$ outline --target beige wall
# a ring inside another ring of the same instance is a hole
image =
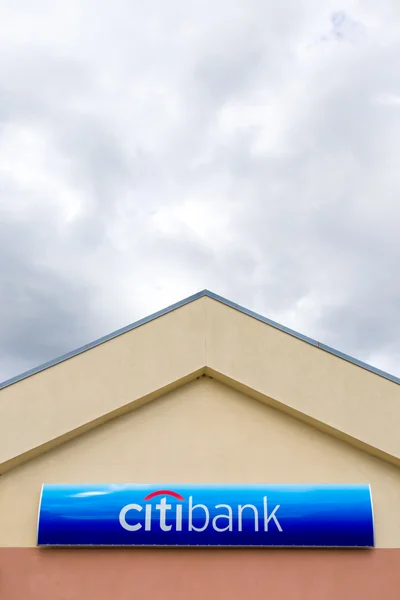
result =
[[[226,376],[235,385],[242,384],[254,393],[258,393],[307,420],[311,419],[322,425],[336,431],[361,446],[368,447],[371,452],[382,455],[400,465],[400,437],[398,430],[400,419],[400,389],[399,385],[291,336],[211,299],[206,298],[206,311],[207,364],[217,377]]]
[[[0,476],[0,546],[34,546],[36,542],[37,508],[42,483],[83,482],[208,482],[212,483],[307,482],[371,483],[375,509],[376,543],[378,547],[400,547],[400,472],[398,468],[327,435],[297,420],[210,379],[202,378],[88,432]]]
[[[207,297],[203,297],[79,355],[7,387],[0,392],[0,474],[42,452],[161,395],[204,372],[319,428],[400,466],[400,436],[397,429],[400,419],[400,386],[319,349]]]
[[[29,457],[30,453],[47,445],[53,446],[59,439],[68,438],[80,430],[107,419],[114,414],[131,408],[136,404],[154,397],[183,380],[192,378],[205,365],[204,332],[204,298],[117,337],[90,350],[8,387],[0,392],[0,473],[18,462],[20,456]]]

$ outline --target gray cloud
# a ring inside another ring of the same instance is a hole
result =
[[[25,1],[0,7],[0,295],[3,319],[0,328],[0,380],[13,375],[206,287],[351,354],[393,371],[400,356],[399,286],[395,275],[400,256],[398,237],[400,178],[397,167],[400,121],[400,79],[397,66],[400,41],[397,4],[389,1],[368,10],[364,3],[347,0],[339,7],[332,1],[320,7],[310,0],[300,3],[288,0],[278,5],[259,1],[168,3],[154,0],[144,6],[123,0],[112,3],[87,0],[67,4],[41,1],[33,8]]]
[[[46,215],[38,215],[40,226],[35,229],[35,223],[31,215],[27,221],[1,223],[0,228],[0,296],[3,309],[0,327],[1,349],[1,359],[11,366],[15,363],[24,367],[43,362],[74,347],[77,342],[84,343],[96,330],[90,311],[90,291],[87,286],[75,280],[45,266],[45,249],[56,246],[55,232],[46,220]]]

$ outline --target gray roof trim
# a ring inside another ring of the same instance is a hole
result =
[[[202,297],[208,297],[257,320],[333,355],[395,383],[400,385],[400,378],[385,372],[317,341],[279,324],[273,321],[224,298],[207,290],[203,290],[187,298],[124,327],[83,346],[7,380],[0,384],[0,390],[69,359],[145,324],[184,306]]]
[[[205,295],[238,311],[264,323],[298,339],[314,346],[326,352],[353,364],[368,371],[391,381],[400,385],[400,378],[381,370],[353,357],[304,335],[297,332],[278,323],[241,306],[211,292],[207,291]]]
[[[201,291],[187,298],[137,321],[78,348],[38,366],[0,383],[0,390],[31,376],[76,356],[91,349],[139,327],[169,313],[206,295],[206,291]]]

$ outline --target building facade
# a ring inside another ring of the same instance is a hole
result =
[[[141,598],[185,600],[189,598],[264,599],[268,595],[282,599],[400,599],[400,393],[399,380],[271,322],[206,291],[2,385],[0,399],[0,600]],[[116,484],[146,484],[168,488],[193,484],[219,486],[235,484],[244,488],[255,484],[370,485],[374,518],[374,543],[372,548],[298,547],[135,547],[78,547],[38,547],[38,511],[43,484]]]

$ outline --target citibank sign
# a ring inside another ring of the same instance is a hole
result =
[[[103,485],[44,485],[40,501],[38,525],[38,545],[65,546],[256,546],[374,547],[374,531],[371,493],[369,485],[219,485],[164,486],[107,484]]]
[[[142,511],[144,507],[138,504],[129,504],[123,507],[119,514],[119,520],[122,527],[128,531],[137,531],[144,527],[145,531],[151,531],[158,528],[164,532],[174,531],[183,532],[183,515],[185,498],[176,492],[168,490],[158,490],[145,497],[145,518],[144,523],[137,522],[131,525],[127,520],[128,513]],[[195,504],[191,494],[188,499],[187,517],[185,525],[188,532],[203,532],[209,528],[220,533],[228,531],[233,532],[235,523],[238,532],[244,532],[243,524],[249,522],[249,517],[244,514],[245,510],[251,511],[254,532],[258,532],[260,525],[260,516],[256,505],[250,504],[238,504],[236,508],[228,504],[216,504],[213,509],[218,512],[211,520],[210,515],[211,509],[205,504]],[[270,514],[268,514],[268,498],[263,496],[263,512],[262,519],[264,532],[268,532],[268,524],[272,520],[275,524],[279,532],[283,531],[276,514],[280,506],[276,505]],[[148,502],[157,496],[163,496],[154,507],[157,514],[153,517],[153,504]],[[179,502],[173,504],[169,502],[167,496]]]

